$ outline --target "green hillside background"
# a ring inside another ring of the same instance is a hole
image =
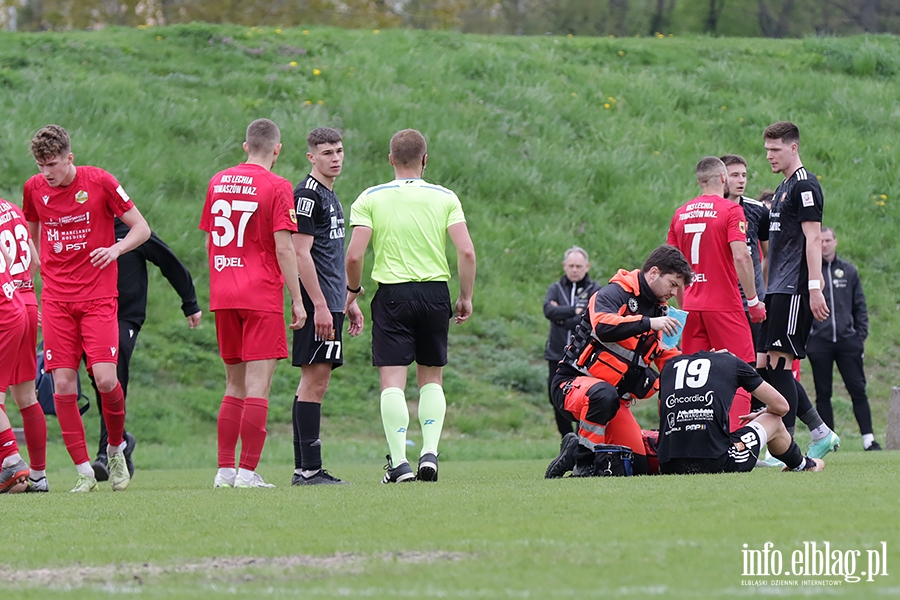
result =
[[[686,38],[485,37],[447,32],[255,28],[193,24],[168,27],[60,33],[0,34],[0,195],[20,203],[22,183],[36,171],[28,145],[37,128],[58,122],[70,132],[77,163],[101,166],[117,176],[152,226],[192,270],[203,310],[208,306],[208,279],[202,235],[196,227],[210,176],[242,160],[243,131],[253,118],[270,117],[282,128],[284,149],[274,171],[296,183],[308,172],[304,137],[310,129],[327,124],[345,132],[346,167],[335,188],[346,210],[362,189],[393,177],[387,158],[389,136],[406,126],[420,129],[429,141],[428,179],[458,192],[479,257],[474,316],[466,325],[451,327],[450,364],[445,374],[449,436],[502,458],[511,440],[540,440],[542,452],[556,436],[546,396],[546,365],[542,357],[548,323],[540,311],[546,287],[561,275],[562,251],[575,243],[591,251],[592,277],[606,280],[619,268],[636,268],[651,249],[663,241],[673,209],[698,194],[692,168],[701,156],[739,153],[749,161],[748,196],[781,182],[766,163],[761,134],[766,125],[777,120],[794,120],[802,131],[801,155],[808,169],[820,176],[825,196],[825,223],[838,229],[839,253],[859,266],[869,302],[871,329],[866,355],[877,438],[883,439],[890,387],[898,381],[897,231],[900,45],[893,36],[793,40]],[[149,314],[132,363],[128,426],[142,442],[171,445],[212,439],[225,380],[209,312],[198,330],[189,331],[179,309],[180,301],[157,272],[152,274]],[[346,366],[337,370],[324,404],[325,436],[378,441],[378,376],[370,361],[369,331],[345,343]],[[289,432],[290,406],[300,371],[281,363],[271,393],[270,430],[276,438]],[[838,430],[853,448],[860,445],[846,392],[836,384]],[[653,403],[636,410],[644,426],[653,424]]]

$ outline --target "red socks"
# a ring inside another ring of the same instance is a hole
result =
[[[243,419],[241,423],[240,435],[242,448],[239,467],[243,469],[256,471],[266,439],[266,426],[268,407],[268,399],[262,398],[247,397],[244,403]]]
[[[86,447],[84,427],[77,403],[78,398],[77,394],[60,395],[54,393],[54,398],[57,415],[64,443],[73,461],[77,465],[90,462]]]
[[[236,446],[240,436],[242,416],[244,411],[244,403],[242,399],[231,396],[224,396],[220,409],[217,422],[218,458],[218,468],[235,468],[235,458]]]
[[[29,458],[31,470],[44,471],[46,466],[47,428],[45,416],[39,402],[21,410],[24,432]]]
[[[0,433],[0,463],[9,456],[18,453],[19,451],[12,428],[8,428]]]
[[[125,417],[125,403],[124,394],[120,383],[117,382],[116,387],[109,392],[101,392],[102,410],[108,433],[108,444],[115,447],[121,445],[123,440]]]

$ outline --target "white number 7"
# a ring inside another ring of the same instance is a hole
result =
[[[684,231],[687,234],[692,233],[697,234],[692,237],[691,250],[691,264],[698,264],[700,261],[699,252],[700,254],[700,242],[702,234],[706,228],[706,223],[693,223],[691,224],[685,224]]]

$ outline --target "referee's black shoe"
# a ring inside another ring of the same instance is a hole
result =
[[[438,456],[434,453],[428,452],[421,456],[418,463],[418,468],[416,476],[417,481],[438,481]]]
[[[132,459],[132,455],[136,445],[136,440],[132,434],[126,431],[123,436],[126,446],[123,452],[130,478],[134,476],[134,465]]]
[[[384,468],[386,472],[382,480],[383,484],[407,482],[411,482],[415,481],[415,476],[409,463],[405,460],[395,467],[393,466],[391,456],[386,454],[387,463]]]
[[[559,455],[549,464],[545,473],[545,478],[550,479],[563,477],[563,475],[575,467],[575,452],[578,446],[578,436],[574,433],[568,433],[562,438]]]

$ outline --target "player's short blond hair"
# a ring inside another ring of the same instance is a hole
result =
[[[278,126],[272,121],[268,119],[263,118],[253,121],[248,127],[246,133],[246,142],[248,146],[248,153],[252,155],[267,154],[273,151],[280,142],[281,136]]]
[[[398,132],[391,138],[390,145],[390,152],[394,165],[400,167],[407,167],[420,166],[424,157],[427,152],[427,144],[425,138],[418,130],[412,129],[406,129]]]
[[[69,135],[63,127],[51,124],[40,129],[33,138],[31,144],[31,151],[35,159],[39,161],[52,159],[68,154],[71,150],[71,145]]]
[[[724,162],[719,158],[711,156],[707,156],[700,160],[696,166],[696,174],[697,180],[700,185],[705,185],[713,178],[727,172]]]

